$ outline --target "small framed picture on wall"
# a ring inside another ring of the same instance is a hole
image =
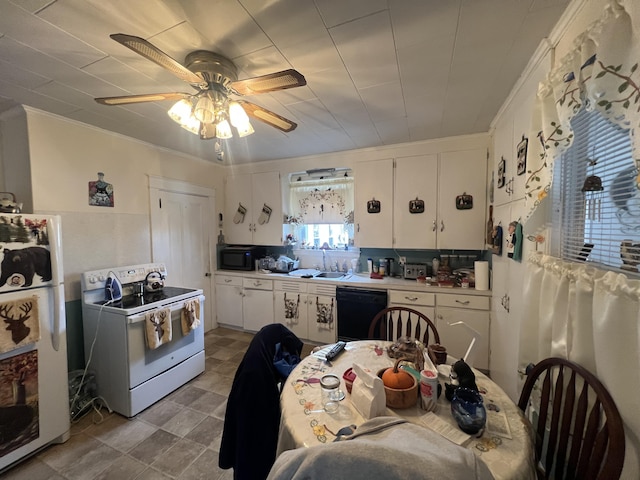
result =
[[[505,178],[506,160],[502,157],[498,165],[497,182],[497,186],[498,188],[502,188],[505,184]]]
[[[523,136],[521,142],[517,146],[517,175],[523,175],[526,171],[526,161],[527,153],[528,139]]]

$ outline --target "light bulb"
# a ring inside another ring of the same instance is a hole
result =
[[[236,127],[238,132],[239,137],[244,137],[254,133],[254,129],[253,128],[249,121],[247,119],[246,125],[245,125],[241,127]]]
[[[196,118],[201,122],[206,123],[213,123],[215,116],[215,108],[213,103],[210,97],[206,94],[199,98],[194,109],[194,114]]]
[[[231,125],[237,128],[243,127],[250,121],[244,109],[238,102],[233,101],[229,103],[229,114]]]
[[[186,99],[182,99],[174,104],[167,112],[171,119],[182,125],[191,115],[192,111],[192,103]]]
[[[216,125],[216,137],[220,139],[228,139],[233,137],[232,132],[229,123],[225,118]]]

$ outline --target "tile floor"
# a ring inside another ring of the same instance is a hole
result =
[[[3,480],[96,480],[100,479],[131,480],[191,479],[224,480],[233,478],[233,471],[218,469],[218,457],[227,397],[230,391],[234,374],[251,340],[254,335],[225,328],[218,328],[205,334],[206,372],[131,419],[103,410],[103,419],[91,412],[72,425],[70,439],[64,444],[51,446],[2,475]],[[308,355],[313,345],[304,344],[303,357]]]

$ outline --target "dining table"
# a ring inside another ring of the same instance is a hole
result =
[[[349,341],[342,352],[330,361],[326,361],[325,354],[332,346],[326,346],[304,358],[291,372],[282,386],[280,401],[281,415],[277,453],[302,447],[309,447],[333,442],[342,432],[367,421],[352,404],[343,375],[355,362],[373,372],[393,366],[396,360],[388,355],[388,348],[393,342],[374,340]],[[428,412],[422,409],[420,399],[417,393],[415,405],[402,409],[386,408],[385,415],[400,417],[407,421],[436,431],[463,448],[471,449],[488,467],[495,479],[532,480],[536,478],[533,445],[533,433],[529,422],[518,407],[502,389],[486,375],[476,369],[472,369],[478,390],[482,396],[487,414],[487,423],[479,435],[468,435],[460,430],[451,412],[451,405],[445,394],[445,383],[451,383],[450,372],[455,359],[449,356],[446,363],[438,366],[438,380],[442,387],[442,393],[439,397],[434,411]],[[346,393],[336,412],[328,413],[322,408],[320,378],[326,374],[336,374],[341,380],[341,389]]]

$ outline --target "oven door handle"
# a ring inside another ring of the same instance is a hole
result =
[[[170,308],[170,313],[172,314],[177,311],[183,309],[186,302],[196,299],[200,299],[200,317],[202,320],[203,312],[203,304],[205,300],[204,294],[199,296],[188,298],[184,300],[172,303],[162,307],[158,307],[155,309],[127,317],[127,324],[133,324],[137,323],[144,322],[147,314],[154,310],[158,310],[166,308]]]

